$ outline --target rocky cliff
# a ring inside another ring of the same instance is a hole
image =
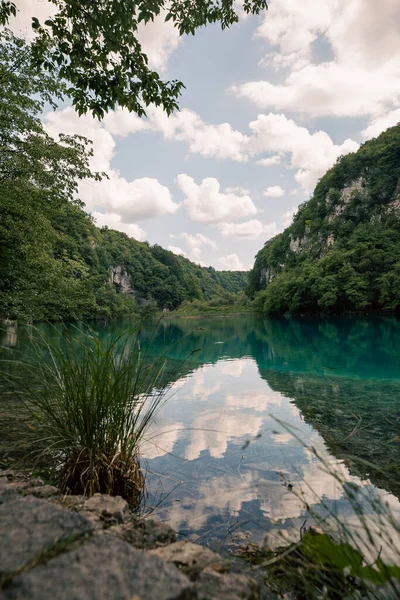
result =
[[[365,144],[356,152],[340,158],[334,167],[319,181],[311,198],[300,207],[291,226],[267,243],[258,254],[249,278],[248,292],[264,312],[345,312],[375,310],[392,311],[400,308],[400,124]]]

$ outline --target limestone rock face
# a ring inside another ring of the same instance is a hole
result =
[[[363,177],[359,177],[353,181],[341,191],[340,198],[341,202],[345,205],[349,203],[354,192],[358,191],[362,191],[364,186],[365,181]]]
[[[115,285],[117,293],[128,293],[133,291],[132,286],[131,277],[129,276],[121,265],[119,265],[110,268],[109,275],[109,280],[111,284]]]

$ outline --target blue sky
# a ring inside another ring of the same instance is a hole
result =
[[[239,23],[223,33],[216,25],[203,29],[193,37],[179,38],[175,29],[161,18],[141,30],[140,36],[152,66],[160,70],[165,79],[181,79],[186,86],[180,101],[181,111],[170,118],[152,106],[144,120],[120,110],[108,115],[101,124],[88,116],[79,118],[69,106],[44,116],[45,127],[55,136],[61,132],[83,134],[94,141],[93,169],[106,170],[111,178],[98,184],[82,182],[80,196],[99,224],[121,230],[138,239],[160,244],[197,262],[220,269],[250,269],[256,253],[268,239],[287,226],[296,207],[310,196],[317,181],[339,156],[356,150],[359,145],[400,120],[400,2],[394,0],[331,0],[271,0],[269,11],[259,17],[242,17]],[[16,0],[20,11],[15,27],[25,33],[33,10],[40,17],[47,16],[50,5],[42,0]]]

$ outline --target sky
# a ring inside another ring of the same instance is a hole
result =
[[[162,16],[140,30],[139,35],[152,67],[158,69],[164,79],[180,79],[186,86],[180,100],[180,111],[169,117],[158,108],[150,106],[144,119],[121,109],[108,113],[101,123],[90,116],[78,117],[71,107],[64,106],[43,116],[45,127],[55,138],[60,132],[84,135],[93,141],[94,155],[90,165],[95,170],[108,172],[109,178],[99,182],[81,182],[79,195],[99,226],[107,225],[139,240],[159,244],[200,264],[218,269],[247,270],[252,267],[255,255],[265,242],[288,226],[298,206],[310,197],[317,181],[336,161],[339,156],[356,151],[359,145],[400,121],[400,1],[393,0],[270,0],[268,12],[258,17],[242,15],[239,23],[224,31],[215,25],[197,31],[195,36],[179,37],[171,21],[165,23]],[[52,6],[45,0],[15,0],[19,12],[11,27],[29,38],[29,19],[33,14],[41,19],[48,16]]]

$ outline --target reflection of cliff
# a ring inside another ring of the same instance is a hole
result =
[[[314,376],[275,372],[260,369],[260,374],[274,390],[278,391],[291,398],[307,422],[322,435],[330,451],[339,459],[344,459],[352,475],[356,475],[364,479],[370,479],[372,483],[400,497],[400,381],[380,381],[378,386],[375,380]]]

